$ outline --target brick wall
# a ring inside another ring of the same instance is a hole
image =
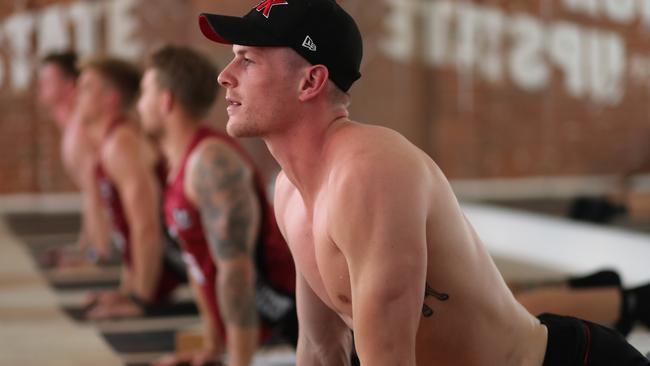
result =
[[[650,130],[650,41],[650,0],[592,1],[562,0],[530,0],[514,2],[491,0],[459,1],[428,0],[341,0],[341,4],[357,19],[364,35],[363,78],[352,89],[353,103],[350,111],[356,120],[393,127],[430,154],[451,178],[480,178],[582,175],[605,175],[629,169],[648,157]],[[74,189],[62,172],[58,154],[58,132],[35,104],[33,76],[23,88],[16,88],[13,72],[17,52],[7,30],[8,19],[17,14],[28,14],[37,23],[56,4],[68,20],[64,28],[71,46],[80,47],[78,32],[84,26],[72,19],[71,7],[90,4],[97,6],[95,51],[121,54],[138,61],[150,49],[166,42],[191,44],[211,55],[222,66],[232,57],[229,47],[218,47],[203,39],[196,26],[196,15],[203,11],[242,15],[255,2],[238,0],[155,0],[91,0],[49,1],[7,1],[0,3],[0,183],[0,194],[27,192],[60,192]],[[29,47],[21,52],[32,70],[43,37],[36,26],[29,36]],[[275,169],[260,141],[247,140],[246,144],[268,171]],[[220,99],[211,118],[219,127],[225,124],[225,109]]]

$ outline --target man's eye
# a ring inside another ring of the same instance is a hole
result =
[[[252,61],[254,60],[252,60],[248,58],[244,58],[244,63],[249,64],[255,63]]]

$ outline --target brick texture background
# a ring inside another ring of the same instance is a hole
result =
[[[616,105],[604,105],[570,95],[564,85],[566,78],[557,67],[550,68],[552,81],[541,90],[528,92],[516,87],[506,76],[496,83],[485,81],[476,75],[476,70],[462,71],[452,66],[433,67],[417,58],[407,61],[398,61],[381,52],[380,43],[388,31],[386,20],[394,8],[389,1],[341,0],[341,4],[357,19],[363,33],[365,56],[362,72],[364,76],[352,90],[351,117],[362,122],[384,125],[398,130],[432,156],[451,178],[478,178],[612,174],[633,168],[649,156],[650,118],[650,80],[633,80],[636,74],[625,73],[624,96]],[[72,1],[40,0],[17,0],[0,2],[0,73],[3,77],[0,89],[0,194],[31,192],[61,192],[75,189],[63,173],[59,157],[59,133],[35,101],[35,83],[23,91],[15,91],[8,81],[12,60],[12,50],[2,32],[3,21],[22,11],[38,17],[39,12],[56,4],[67,5],[81,1],[104,2],[125,0],[84,0]],[[137,31],[134,35],[144,46],[140,61],[148,50],[166,42],[190,44],[209,54],[222,66],[232,57],[229,47],[218,47],[202,38],[196,25],[196,15],[204,11],[240,15],[247,11],[255,1],[229,0],[135,0],[132,16],[137,20]],[[500,10],[505,15],[528,14],[545,22],[564,20],[580,26],[616,32],[624,38],[627,54],[650,54],[650,28],[639,21],[625,24],[615,23],[603,16],[587,16],[568,11],[562,4],[571,0],[531,0],[512,2],[497,0],[463,1],[463,3]],[[245,142],[268,172],[275,168],[260,141],[250,140]],[[220,98],[210,119],[219,127],[225,124],[225,110]],[[426,21],[416,13],[412,25],[421,39],[426,29]],[[38,61],[35,34],[29,60]],[[100,16],[100,28],[106,30],[106,20]],[[104,35],[100,35],[100,49],[105,49]],[[422,4],[437,0],[412,0]],[[509,41],[504,39],[504,54]],[[76,30],[70,25],[71,35]]]

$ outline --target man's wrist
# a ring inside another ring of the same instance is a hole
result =
[[[134,292],[130,292],[128,295],[128,299],[142,310],[144,314],[150,314],[155,308],[154,302],[146,300]]]
[[[89,261],[94,264],[98,264],[100,262],[101,258],[99,254],[96,249],[91,246],[91,247],[86,250],[85,251],[85,255],[88,260]]]

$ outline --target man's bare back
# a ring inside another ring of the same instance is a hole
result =
[[[421,292],[419,322],[417,326],[416,353],[417,365],[542,365],[546,345],[546,329],[515,300],[475,232],[464,216],[444,175],[429,157],[395,132],[383,128],[342,121],[330,135],[324,150],[322,174],[318,191],[311,200],[305,200],[282,172],[276,183],[276,212],[279,224],[289,244],[299,272],[318,299],[337,314],[349,328],[355,330],[357,325],[368,326],[353,319],[354,295],[350,269],[355,253],[380,251],[380,261],[367,261],[364,265],[382,267],[366,269],[371,275],[375,273],[387,287],[415,287]],[[340,227],[346,225],[373,232],[392,241],[385,250],[376,240],[340,244],[336,239],[346,239]],[[385,327],[384,316],[363,320],[372,322],[369,328],[377,332],[393,332]],[[423,265],[409,266],[410,258],[421,258]],[[378,304],[388,311],[406,311],[386,304]],[[353,206],[365,200],[366,213]],[[362,195],[356,201],[353,195]]]

